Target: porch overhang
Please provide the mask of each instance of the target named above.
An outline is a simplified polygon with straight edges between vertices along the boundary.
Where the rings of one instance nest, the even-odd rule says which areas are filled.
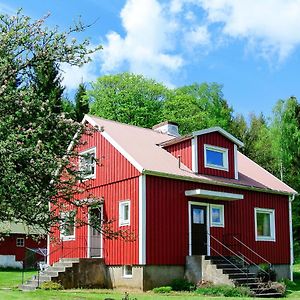
[[[208,199],[221,200],[227,200],[229,201],[240,200],[244,199],[244,195],[243,194],[239,194],[222,192],[215,191],[209,190],[200,189],[196,189],[194,190],[187,190],[185,191],[185,195],[189,197],[195,197]]]

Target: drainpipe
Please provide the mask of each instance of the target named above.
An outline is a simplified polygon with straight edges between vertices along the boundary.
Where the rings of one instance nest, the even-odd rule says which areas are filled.
[[[289,197],[289,229],[290,247],[290,278],[292,282],[293,280],[293,267],[294,259],[293,242],[293,236],[292,219],[292,202],[295,198],[295,194],[294,194],[290,196]]]

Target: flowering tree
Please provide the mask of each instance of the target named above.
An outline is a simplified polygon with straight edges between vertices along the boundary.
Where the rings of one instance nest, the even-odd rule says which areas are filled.
[[[64,63],[79,66],[90,61],[90,55],[102,47],[91,49],[89,41],[78,42],[72,37],[75,33],[83,31],[86,27],[79,22],[72,27],[66,32],[60,33],[57,28],[51,30],[45,26],[46,17],[36,21],[32,20],[18,11],[14,16],[0,15],[0,161],[0,221],[21,221],[27,225],[38,226],[47,231],[54,225],[59,225],[61,215],[57,212],[67,206],[71,206],[76,209],[81,206],[87,204],[74,200],[74,195],[85,192],[87,188],[85,182],[80,183],[81,175],[76,166],[71,162],[78,161],[78,155],[76,151],[81,135],[90,133],[83,125],[68,118],[58,109],[54,100],[47,97],[37,89],[36,80],[37,70],[41,70],[45,66],[54,64],[58,66]],[[120,234],[110,232],[109,221],[105,225],[97,224],[98,228],[114,238]],[[85,220],[77,220],[78,225],[82,224]],[[67,147],[71,140],[73,147]],[[52,208],[49,213],[49,202]]]

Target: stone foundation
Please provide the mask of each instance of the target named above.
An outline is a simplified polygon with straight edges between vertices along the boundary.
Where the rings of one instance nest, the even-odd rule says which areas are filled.
[[[271,266],[274,268],[274,269],[276,273],[276,279],[277,281],[283,279],[292,279],[290,278],[291,274],[290,269],[290,265],[286,264],[275,264]],[[251,265],[249,269],[250,271],[251,272],[256,273],[260,270],[254,265]]]

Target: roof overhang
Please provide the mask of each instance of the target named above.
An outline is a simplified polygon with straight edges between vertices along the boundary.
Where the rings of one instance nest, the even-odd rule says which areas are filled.
[[[236,200],[240,200],[244,199],[244,195],[242,194],[238,194],[222,192],[215,191],[209,190],[200,189],[197,189],[193,190],[187,190],[185,191],[185,195],[191,197],[196,197],[209,199],[220,200],[226,200],[231,201]]]
[[[213,127],[211,128],[205,129],[193,132],[192,135],[195,136],[206,134],[214,132],[218,132],[227,138],[240,147],[244,147],[244,143],[239,140],[232,135],[228,132],[222,128],[220,127]]]

